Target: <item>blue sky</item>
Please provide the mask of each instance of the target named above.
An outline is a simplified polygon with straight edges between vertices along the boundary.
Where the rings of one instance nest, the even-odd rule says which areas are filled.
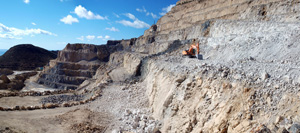
[[[0,10],[1,14],[0,19],[0,49],[8,49],[13,46],[19,44],[32,44],[50,50],[60,50],[64,48],[67,43],[75,43],[104,44],[109,40],[113,40],[128,39],[141,36],[144,32],[147,29],[174,6],[178,0],[97,0],[0,0]]]

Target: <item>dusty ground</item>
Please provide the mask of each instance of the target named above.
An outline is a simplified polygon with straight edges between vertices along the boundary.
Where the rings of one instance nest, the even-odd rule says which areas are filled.
[[[29,132],[31,133],[38,132],[110,132],[125,131],[132,128],[133,123],[135,123],[134,118],[140,117],[145,119],[147,118],[146,122],[151,121],[154,128],[155,124],[154,119],[150,121],[147,99],[144,95],[144,91],[140,84],[133,84],[129,89],[127,86],[119,84],[113,84],[103,89],[102,97],[97,98],[95,101],[84,105],[80,105],[72,107],[51,109],[46,109],[30,111],[16,111],[8,112],[0,111],[0,132]],[[36,97],[28,96],[26,97],[5,97],[0,99],[1,106],[5,106],[12,107],[18,105],[40,105],[40,101],[42,97]],[[136,126],[135,129],[139,129]]]

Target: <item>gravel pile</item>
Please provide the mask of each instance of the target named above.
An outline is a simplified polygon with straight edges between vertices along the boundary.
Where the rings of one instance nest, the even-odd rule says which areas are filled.
[[[65,102],[74,101],[81,101],[85,98],[84,97],[83,95],[57,95],[57,96],[56,95],[47,97],[41,99],[41,103],[43,104],[48,103],[54,103],[61,104]]]

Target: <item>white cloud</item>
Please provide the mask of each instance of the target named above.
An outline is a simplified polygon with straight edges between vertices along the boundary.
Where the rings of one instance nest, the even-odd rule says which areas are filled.
[[[77,39],[83,41],[86,39],[88,41],[89,41],[93,40],[97,38],[98,39],[100,39],[104,41],[110,39],[111,37],[107,35],[103,36],[99,35],[101,36],[90,35],[86,35],[88,36],[81,36],[75,39]]]
[[[142,13],[146,13],[146,16],[150,16],[149,15],[154,19],[159,18],[157,15],[151,12],[147,12],[147,11],[143,5],[143,8],[142,9],[138,8],[136,9],[137,11]],[[126,14],[124,15],[128,16],[128,14]],[[134,19],[133,18],[133,20],[134,20]]]
[[[84,41],[84,36],[80,36],[82,37],[75,38],[82,41]]]
[[[85,8],[80,5],[78,7],[77,5],[74,11],[74,12],[77,16],[81,18],[92,19],[98,19],[102,20],[107,19],[107,17],[103,17],[97,14],[92,13],[94,12],[89,11]]]
[[[133,20],[135,20],[136,19],[134,15],[130,13],[128,13],[124,14],[124,15]]]
[[[25,2],[23,3],[29,4],[30,0],[22,0]]]
[[[5,32],[10,32],[11,31],[9,27],[6,26],[1,23],[0,24],[0,32],[4,31]]]
[[[155,19],[159,17],[155,14],[151,12],[152,13],[148,12],[147,12],[146,16],[147,16],[151,15],[153,19]]]
[[[141,12],[147,12],[147,11],[143,5],[143,8],[141,9],[137,8],[136,11]]]
[[[31,24],[35,26],[37,24],[33,22]]]
[[[97,38],[102,40],[105,41],[111,38],[111,37],[107,35],[105,36],[97,36]]]
[[[129,13],[128,13],[124,15],[133,20],[135,20],[133,22],[125,20],[117,21],[117,23],[123,24],[123,25],[132,27],[137,28],[149,28],[150,26],[150,25],[142,21],[141,21],[138,19],[133,15]]]
[[[163,16],[164,15],[170,11],[175,5],[176,4],[172,4],[167,7],[163,8],[161,13],[158,13]]]
[[[89,40],[91,40],[95,39],[95,36],[94,35],[89,35],[85,37]]]
[[[12,35],[8,34],[0,34],[0,38],[13,39],[23,39],[20,37],[16,37]]]
[[[118,14],[114,13],[112,14],[114,15],[118,18],[120,18],[120,16]]]
[[[26,29],[24,30],[12,27],[8,27],[4,25],[1,22],[0,25],[0,38],[17,39],[22,39],[21,36],[27,36],[31,35],[30,36],[38,34],[42,34],[47,35],[57,36],[57,35],[48,31],[40,29]]]
[[[117,21],[117,23],[120,23],[126,26],[128,26],[136,28],[149,28],[150,26],[150,25],[144,22],[139,20],[134,20],[136,21],[132,22],[125,20],[120,20],[122,21]]]
[[[73,17],[70,15],[69,15],[61,19],[60,20],[60,21],[65,23],[66,24],[70,24],[71,25],[73,23],[77,23],[80,21],[78,19]]]
[[[106,34],[105,39],[109,39],[111,37],[107,35]]]
[[[117,32],[119,32],[119,29],[118,29],[114,27],[110,28],[106,28],[106,30]]]

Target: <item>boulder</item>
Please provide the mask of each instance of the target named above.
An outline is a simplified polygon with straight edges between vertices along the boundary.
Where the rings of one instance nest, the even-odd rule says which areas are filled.
[[[17,80],[22,80],[24,83],[24,81],[32,76],[36,75],[38,73],[36,72],[26,72],[28,73],[24,73],[16,75],[15,78]]]
[[[14,80],[14,81],[9,83],[7,86],[8,89],[13,91],[17,90],[18,91],[22,89],[25,85],[23,81],[21,80]]]
[[[122,68],[118,68],[113,70],[109,73],[110,78],[114,81],[117,82],[122,82],[127,80],[131,78],[132,75],[131,74],[127,72],[125,68],[121,67]]]
[[[0,69],[0,75],[5,74],[6,75],[10,75],[14,73],[12,70],[4,68],[5,69]]]
[[[9,78],[5,75],[1,75],[0,78],[1,81],[2,79],[3,83],[10,83],[10,82]]]
[[[132,75],[136,75],[140,73],[139,71],[141,63],[141,57],[139,55],[135,54],[125,54],[124,59],[124,67],[128,72],[128,73]]]
[[[3,83],[5,82],[2,80],[0,80],[0,89],[7,89],[7,83]]]

